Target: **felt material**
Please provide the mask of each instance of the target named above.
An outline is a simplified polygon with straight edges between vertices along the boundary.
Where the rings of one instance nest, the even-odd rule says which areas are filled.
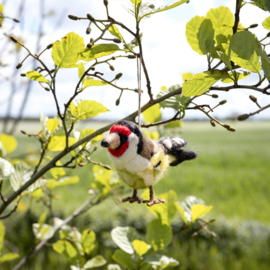
[[[119,148],[115,149],[108,148],[108,150],[113,156],[118,157],[122,156],[125,151],[126,151],[129,146],[129,142],[128,141],[126,142],[118,147]]]
[[[116,133],[110,133],[104,140],[103,138],[103,142],[106,142],[107,143],[107,147],[110,149],[115,149],[119,147],[122,143],[121,144],[120,136]]]

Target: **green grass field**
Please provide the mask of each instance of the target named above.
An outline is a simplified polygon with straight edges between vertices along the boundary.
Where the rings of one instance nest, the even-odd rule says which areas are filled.
[[[213,205],[213,210],[206,216],[217,219],[212,228],[219,234],[219,240],[214,242],[189,242],[184,238],[175,238],[171,246],[166,252],[180,260],[184,269],[222,270],[233,269],[268,269],[269,261],[264,253],[269,254],[270,245],[270,217],[269,213],[270,205],[270,122],[259,122],[229,123],[238,130],[233,133],[219,127],[213,128],[208,122],[185,122],[184,127],[180,135],[189,142],[186,148],[194,150],[199,154],[197,159],[169,169],[166,175],[154,188],[157,194],[173,190],[177,193],[178,200],[183,201],[188,195],[193,195],[204,200],[207,205]],[[110,229],[116,226],[133,226],[144,231],[147,222],[154,218],[146,207],[138,204],[124,204],[116,205],[111,197],[104,202],[97,206],[84,215],[73,221],[72,225],[82,229],[90,228],[97,232],[105,247],[103,254],[109,256],[111,251]],[[88,190],[93,181],[92,164],[67,171],[69,175],[77,175],[81,178],[78,184],[57,188],[52,192],[60,198],[53,201],[56,216],[63,218],[72,212],[89,197]],[[31,148],[37,148],[38,144],[33,143],[33,139],[18,135],[19,144],[17,153],[12,155],[21,157]],[[10,220],[5,221],[10,233],[18,229],[17,216],[21,216],[21,221],[25,230],[31,232],[31,223],[23,225],[27,212],[20,212],[13,215]],[[91,156],[93,160],[111,165],[106,149],[100,148]],[[39,202],[31,206],[31,221],[35,222],[44,210],[43,203]],[[128,186],[117,193],[120,198],[132,192]],[[35,124],[23,126],[25,130],[36,131],[39,127]],[[81,128],[92,128],[95,123],[86,122]],[[26,205],[31,201],[28,197],[23,200]],[[36,265],[26,269],[41,269]],[[57,258],[51,257],[52,261],[57,265]],[[43,252],[37,259],[42,261]],[[236,233],[233,228],[240,228]],[[179,221],[179,215],[175,218]]]

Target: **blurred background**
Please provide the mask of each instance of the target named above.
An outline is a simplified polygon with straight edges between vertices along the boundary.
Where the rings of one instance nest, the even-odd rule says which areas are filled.
[[[227,103],[214,112],[214,116],[233,126],[237,132],[230,132],[220,127],[213,128],[202,113],[195,111],[188,111],[181,129],[166,131],[158,128],[159,136],[177,134],[189,141],[188,148],[198,152],[198,160],[170,169],[166,176],[154,187],[157,194],[172,190],[176,191],[179,201],[183,201],[188,196],[193,195],[204,200],[207,205],[213,205],[213,209],[207,216],[217,220],[209,227],[218,235],[215,239],[204,233],[192,239],[190,230],[177,235],[165,252],[180,262],[180,266],[174,269],[236,270],[241,269],[270,269],[270,220],[269,216],[270,202],[270,161],[270,115],[268,109],[248,121],[238,123],[235,119],[240,114],[256,111],[256,106],[248,97],[253,91],[242,89],[219,94],[219,100],[228,99]],[[70,14],[83,17],[90,12],[95,18],[104,19],[107,13],[101,0],[54,1],[50,0],[21,0],[13,1],[3,0],[4,11],[7,16],[20,19],[20,24],[6,18],[0,31],[0,132],[13,134],[18,142],[17,150],[10,155],[12,159],[23,158],[34,163],[39,153],[39,144],[33,139],[21,136],[20,129],[30,132],[40,132],[39,112],[51,117],[57,114],[52,95],[37,84],[19,75],[37,67],[33,59],[28,59],[19,71],[15,67],[26,55],[24,50],[10,42],[6,35],[12,34],[18,38],[33,52],[40,52],[49,44],[58,40],[70,32],[75,32],[85,38],[85,43],[89,43],[89,37],[84,33],[88,24],[84,21],[72,21],[66,16]],[[162,86],[169,86],[183,83],[182,74],[188,72],[197,73],[206,70],[206,56],[201,56],[192,50],[185,37],[185,24],[196,15],[205,16],[208,10],[222,5],[228,7],[234,14],[235,0],[193,0],[188,4],[163,13],[156,14],[142,23],[144,57],[149,71],[154,97],[158,94]],[[143,235],[147,223],[154,218],[146,207],[140,205],[116,204],[109,197],[105,202],[72,222],[71,226],[76,226],[81,230],[87,228],[94,230],[98,237],[99,244],[97,253],[109,259],[115,247],[110,237],[110,230],[116,226],[133,226]],[[28,254],[34,245],[32,226],[44,210],[44,205],[30,196],[23,199],[16,212],[11,218],[4,221],[6,228],[6,242],[15,244],[14,250],[18,249],[21,256]],[[95,100],[105,105],[110,111],[89,121],[82,121],[75,129],[97,128],[124,117],[137,109],[137,94],[124,92],[120,105],[115,107],[115,102],[119,95],[119,91],[106,86],[96,89],[89,88],[78,98]],[[63,187],[55,190],[53,205],[56,217],[64,218],[86,200],[89,187],[94,180],[91,164],[82,168],[67,171],[67,175],[77,175],[81,178],[78,184]],[[45,248],[22,269],[68,269],[68,263],[65,257],[59,255],[49,247]],[[107,65],[100,70],[112,78],[119,72],[123,72],[123,77],[118,81],[119,85],[133,88],[137,87],[136,61],[120,60],[115,62],[115,72],[111,71]],[[57,84],[57,95],[62,108],[73,92],[78,79],[77,71],[73,69],[64,69],[59,72]],[[268,14],[259,9],[247,6],[243,10],[240,20],[245,27],[257,22],[260,26],[254,30],[259,39],[265,36],[261,24]],[[112,17],[127,24],[132,29],[135,24],[134,19],[125,9],[130,6],[130,1],[110,0],[110,13]],[[105,149],[98,149],[93,155],[93,160],[113,166]],[[161,113],[164,120],[174,115],[173,111],[167,109]],[[130,189],[126,187],[116,195],[121,198],[130,193]],[[53,64],[50,52],[43,55],[44,62]],[[269,103],[264,97],[257,95],[258,101],[262,106]],[[246,79],[246,84],[252,84],[257,78],[253,74]],[[214,105],[217,101],[203,96],[201,100]],[[173,1],[152,1],[156,7]],[[148,102],[146,90],[142,97],[142,103]],[[93,26],[91,36],[96,37],[99,33]],[[133,38],[122,32],[127,41]],[[12,269],[12,264],[7,264],[4,269]],[[145,89],[145,82],[142,78],[142,89]]]

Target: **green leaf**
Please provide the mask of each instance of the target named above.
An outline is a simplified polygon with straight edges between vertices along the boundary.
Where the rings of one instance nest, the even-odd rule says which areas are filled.
[[[170,244],[172,237],[172,230],[170,226],[166,224],[163,224],[161,220],[157,219],[155,219],[147,225],[147,230],[146,237],[147,241],[152,247],[155,251],[159,250],[163,250],[166,246]]]
[[[16,149],[17,145],[17,141],[13,136],[4,134],[1,134],[0,137],[0,142],[4,148],[7,153],[10,153]]]
[[[148,207],[147,209],[151,212],[152,212],[154,216],[162,221],[162,223],[170,224],[174,217],[176,212],[176,209],[174,204],[177,199],[177,195],[174,191],[170,190],[169,192],[163,194],[159,194],[158,197],[164,199],[165,199],[166,203],[164,204],[159,204],[154,206],[156,207]],[[149,196],[146,192],[142,194],[142,196],[145,200]]]
[[[137,233],[135,229],[131,227],[117,227],[113,229],[111,233],[112,239],[119,248],[120,248],[127,253],[132,254],[134,253],[133,245],[132,244],[133,240],[135,240],[139,238]]]
[[[270,80],[270,60],[266,52],[263,49],[261,56],[261,60],[262,68],[266,77],[269,82]]]
[[[109,55],[115,52],[120,50],[120,48],[115,44],[100,44],[92,46],[89,50],[89,48],[84,49],[84,51],[79,54],[79,60],[89,61],[105,56]]]
[[[0,222],[0,252],[1,252],[3,245],[5,233],[5,228],[2,222]]]
[[[199,53],[200,55],[204,55],[208,53],[212,48],[214,44],[214,31],[213,26],[211,20],[204,18],[206,17],[195,16],[187,23],[186,28],[186,34],[187,40],[193,50]]]
[[[145,111],[143,112],[143,116],[146,123],[153,123],[161,121],[161,113],[159,104],[155,104],[155,105],[151,107]]]
[[[134,248],[134,249],[139,256],[141,256],[145,254],[149,249],[148,244],[143,241],[139,240],[134,240],[132,243],[132,244]]]
[[[108,29],[111,34],[116,37],[123,41],[123,38],[121,34],[116,26],[117,25],[112,24],[114,25],[111,25]]]
[[[77,255],[77,251],[76,250],[71,243],[65,240],[60,240],[53,244],[53,249],[60,254],[62,254],[68,257],[69,258],[73,258]]]
[[[53,44],[52,53],[52,57],[56,66],[60,68],[67,68],[74,67],[74,66],[78,60],[78,54],[85,50],[85,46],[84,41],[82,37],[73,32],[71,32],[66,35],[66,36],[62,38],[61,42],[57,41]]]
[[[78,66],[78,73],[79,79],[81,79],[85,72],[85,68],[83,63],[79,63]],[[85,80],[85,77],[84,78]]]
[[[223,52],[217,52],[218,57],[219,57],[230,70],[232,70],[231,62],[229,57]]]
[[[18,258],[19,258],[19,254],[13,253],[6,253],[8,254],[4,254],[0,259],[0,264],[2,264],[8,261],[14,260]]]
[[[236,76],[237,76],[237,80],[241,80],[248,77],[250,74],[250,72],[244,71],[243,73],[235,72]],[[233,83],[234,81],[233,73],[231,71],[229,74],[230,78],[228,78],[222,79],[222,82],[225,83]]]
[[[49,150],[52,151],[61,151],[65,149],[66,145],[66,137],[65,135],[63,136],[53,136],[50,141],[48,147]],[[76,139],[71,137],[69,137],[68,140],[69,146],[70,146],[75,143],[76,143]]]
[[[175,202],[175,206],[177,210],[181,216],[185,224],[188,223],[187,217],[185,216],[184,209],[177,203],[179,202]]]
[[[227,55],[228,55],[230,59],[238,65],[252,72],[256,72],[256,73],[260,74],[261,66],[259,59],[261,52],[261,47],[255,35],[248,31],[241,31],[243,32],[238,32],[233,35],[231,39]]]
[[[48,119],[46,123],[47,126],[47,130],[51,133],[52,133],[56,130],[59,125],[59,119]]]
[[[266,11],[268,10],[270,13],[270,4],[268,0],[254,0],[251,2],[254,6],[255,5],[260,8]]]
[[[24,74],[29,78],[29,79],[40,82],[49,83],[47,79],[42,75],[39,72],[31,70],[28,72]]]
[[[82,245],[83,249],[85,253],[89,253],[93,250],[94,246],[94,242],[96,241],[96,236],[95,232],[94,232],[90,230],[84,230],[81,237],[80,241]]]
[[[142,0],[129,0],[135,5],[136,5],[140,4]]]
[[[77,176],[72,176],[70,177],[66,177],[62,178],[59,180],[58,181],[53,179],[54,180],[48,180],[46,185],[48,189],[53,189],[60,186],[64,186],[78,183],[79,181],[79,177]]]
[[[227,72],[215,71],[206,71],[208,72],[199,73],[194,75],[194,79],[186,81],[183,85],[183,89],[182,91],[184,96],[188,97],[193,96],[198,96],[202,94],[208,90],[214,83],[223,78],[229,78],[229,76]]]
[[[200,204],[194,204],[196,205],[192,205],[191,210],[191,221],[194,222],[200,217],[207,213],[213,208],[212,206],[208,206],[208,207],[204,205]]]
[[[106,264],[106,260],[100,255],[98,255],[93,258],[89,260],[83,265],[83,269],[89,269],[102,266],[105,264]]]
[[[38,224],[40,225],[44,224],[47,216],[47,212],[46,211],[39,217]]]
[[[133,266],[133,262],[131,256],[123,251],[124,250],[117,249],[119,250],[116,250],[112,256],[113,260],[114,260],[118,263],[122,265],[126,268],[129,269],[131,269],[135,268]]]
[[[174,267],[179,265],[179,262],[176,260],[172,258],[165,256],[164,254],[159,260],[161,268],[162,269],[164,269],[168,267]]]
[[[78,105],[74,110],[74,117],[77,119],[82,120],[99,115],[101,113],[107,112],[108,110],[108,109],[98,102],[90,100],[85,100],[78,104]]]
[[[85,78],[83,85],[84,85],[84,89],[91,86],[101,86],[108,85],[108,83],[103,81],[97,80],[92,79],[94,78],[89,77],[88,76],[86,80]]]
[[[139,19],[140,22],[144,17],[157,13],[171,9],[183,4],[189,1],[187,0],[180,0],[182,1],[178,1],[172,4],[166,5],[167,6],[162,6],[158,8],[152,10],[152,11],[142,15]]]
[[[227,43],[228,38],[229,38],[233,35],[234,17],[232,13],[229,8],[222,6],[218,8],[209,10],[206,16],[206,18],[211,20],[215,32],[215,36],[214,38],[217,45],[221,44],[222,43]]]
[[[268,17],[264,20],[262,24],[265,29],[270,30],[270,16]]]

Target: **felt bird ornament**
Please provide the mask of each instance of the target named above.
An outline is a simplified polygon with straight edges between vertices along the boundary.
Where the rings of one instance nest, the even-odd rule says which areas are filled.
[[[183,139],[178,137],[172,137],[162,138],[157,141],[149,140],[133,122],[123,120],[113,125],[110,130],[108,135],[101,142],[101,146],[107,147],[116,169],[117,173],[124,182],[133,189],[133,196],[124,198],[122,202],[128,201],[131,203],[137,202],[139,203],[143,202],[150,206],[161,203],[165,203],[165,200],[154,197],[153,185],[159,181],[168,167],[169,166],[176,166],[184,161],[193,159],[197,157],[196,153],[190,150],[185,150],[181,148],[188,143]],[[137,190],[148,188],[150,189],[150,200],[144,200],[137,195]]]

